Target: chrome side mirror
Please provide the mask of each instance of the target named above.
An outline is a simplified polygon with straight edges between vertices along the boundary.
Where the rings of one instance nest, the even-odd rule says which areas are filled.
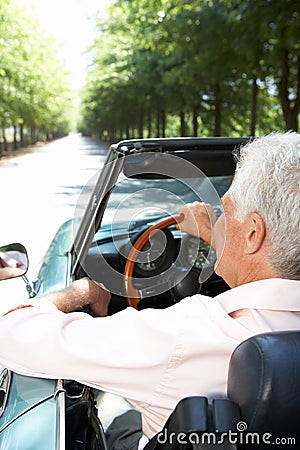
[[[28,269],[28,257],[26,249],[23,245],[18,243],[14,243],[0,247],[0,280],[4,280],[12,278],[20,277],[25,275]]]

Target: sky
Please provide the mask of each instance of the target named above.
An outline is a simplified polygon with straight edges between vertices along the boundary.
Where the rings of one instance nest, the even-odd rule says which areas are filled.
[[[66,68],[71,74],[70,80],[72,88],[76,90],[80,89],[84,84],[85,78],[85,71],[87,63],[87,59],[84,53],[88,46],[92,44],[94,33],[94,22],[92,18],[93,14],[98,11],[103,17],[105,14],[105,9],[111,0],[15,0],[15,2],[25,5],[30,12],[37,16],[47,33],[56,37],[59,41],[59,45],[62,58],[66,61]]]

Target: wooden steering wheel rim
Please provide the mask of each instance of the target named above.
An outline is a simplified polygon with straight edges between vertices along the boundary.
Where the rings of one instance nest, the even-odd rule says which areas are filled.
[[[124,272],[124,287],[125,293],[127,300],[127,305],[135,308],[136,310],[140,300],[140,296],[138,290],[133,286],[132,282],[132,278],[133,272],[137,257],[144,246],[149,239],[151,234],[155,234],[159,230],[166,228],[177,223],[180,223],[183,219],[183,214],[179,214],[164,219],[154,224],[148,228],[141,234],[137,240],[133,245],[126,262]]]

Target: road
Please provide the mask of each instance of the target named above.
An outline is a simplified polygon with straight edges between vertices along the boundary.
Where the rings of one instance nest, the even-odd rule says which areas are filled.
[[[55,233],[61,224],[66,220],[74,216],[75,207],[82,188],[86,185],[102,166],[108,150],[107,145],[76,134],[72,134],[44,146],[38,150],[18,156],[0,160],[0,177],[2,189],[0,200],[0,207],[1,217],[0,228],[1,232],[0,245],[16,242],[20,242],[26,246],[30,260],[30,269],[29,274],[35,272]]]

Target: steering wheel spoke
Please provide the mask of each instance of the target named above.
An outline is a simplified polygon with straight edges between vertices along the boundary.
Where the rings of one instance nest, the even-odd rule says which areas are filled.
[[[140,293],[141,292],[145,294],[148,288],[146,288],[139,292],[139,290],[134,287],[132,282],[134,267],[137,260],[138,255],[142,250],[144,246],[149,240],[150,236],[152,236],[159,230],[161,230],[175,224],[180,223],[183,219],[183,215],[180,214],[166,218],[162,220],[151,226],[142,233],[134,244],[129,254],[125,265],[124,274],[124,288],[127,300],[127,304],[137,309],[139,303],[141,298]]]

